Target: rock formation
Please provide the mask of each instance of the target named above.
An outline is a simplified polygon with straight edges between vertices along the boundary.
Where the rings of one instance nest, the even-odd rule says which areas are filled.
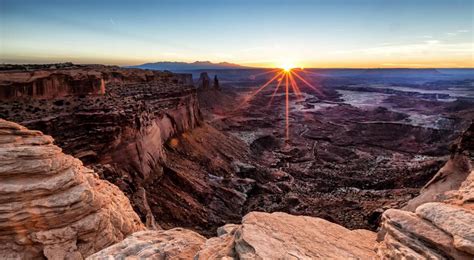
[[[104,180],[100,180],[94,172],[84,167],[80,161],[62,153],[61,149],[53,144],[53,139],[37,131],[32,131],[14,123],[0,119],[0,259],[36,259],[40,258],[57,259],[81,259],[125,238],[129,234],[145,228],[131,206],[126,196],[115,186]]]
[[[442,201],[446,199],[445,193],[449,191],[458,190],[463,182],[465,181],[471,172],[473,157],[474,159],[474,124],[471,124],[469,128],[461,135],[455,143],[451,145],[451,154],[449,159],[446,163],[437,173],[420,191],[420,195],[408,202],[407,206],[404,207],[405,210],[414,211],[421,204],[428,202]]]
[[[27,73],[21,72],[14,75],[10,72],[6,77],[4,73],[0,73],[0,99],[5,100],[10,100],[30,98],[52,98],[61,97],[69,95],[76,95],[105,94],[105,83],[101,75],[96,73],[73,75],[62,73],[41,73],[33,72]]]
[[[216,90],[220,90],[219,80],[218,79],[216,74],[214,77],[213,89],[214,88]]]
[[[218,237],[214,237],[207,240],[192,231],[181,229],[175,229],[164,231],[137,232],[122,242],[101,251],[90,257],[89,259],[102,259],[130,257],[145,257],[191,259],[229,259],[368,259],[376,257],[373,249],[375,242],[375,233],[364,230],[350,230],[322,219],[303,216],[294,216],[284,213],[272,213],[252,212],[243,217],[241,225],[229,224],[218,229]]]
[[[378,256],[384,259],[398,259],[402,258],[411,259],[474,259],[474,171],[470,170],[473,157],[474,123],[470,127],[453,147],[453,152],[450,159],[446,164],[424,188],[419,196],[410,202],[406,208],[410,210],[414,209],[414,212],[392,209],[383,213],[381,229],[378,238],[382,240],[378,248]]]
[[[206,240],[204,237],[192,231],[178,228],[168,230],[150,231],[141,231],[135,233],[124,240],[93,255],[88,258],[90,260],[97,259],[110,259],[110,257],[117,259],[135,258],[144,259],[193,259],[194,255],[200,248]]]
[[[197,85],[198,89],[202,90],[206,90],[210,89],[210,77],[209,77],[207,72],[202,72],[198,80]]]
[[[26,65],[0,66],[0,99],[2,100],[43,99],[59,98],[69,96],[78,96],[98,94],[104,94],[106,90],[106,85],[112,83],[124,83],[128,84],[135,83],[149,83],[165,81],[171,84],[176,84],[192,86],[192,76],[189,74],[178,74],[167,72],[151,71],[136,69],[124,69],[112,66],[92,65],[77,65],[66,63],[64,64],[55,64],[51,66],[45,65]]]
[[[212,87],[211,86],[211,79],[208,74],[207,72],[201,72],[200,76],[197,82],[197,89],[200,91],[219,90],[221,89],[217,75],[215,75],[213,80]]]

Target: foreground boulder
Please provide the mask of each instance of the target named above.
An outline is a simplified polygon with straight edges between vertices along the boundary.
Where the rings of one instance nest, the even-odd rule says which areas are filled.
[[[204,237],[190,230],[178,228],[175,228],[170,230],[148,231],[141,231],[135,233],[124,240],[89,257],[88,259],[110,259],[111,255],[115,259],[124,259],[128,257],[132,258],[147,259],[192,259],[195,253],[205,241]]]
[[[208,244],[198,255],[201,259],[206,259],[210,256],[216,256],[220,257],[229,256],[239,259],[331,259],[337,258],[342,259],[358,258],[363,259],[374,258],[375,233],[365,230],[350,230],[341,226],[319,218],[303,216],[295,216],[279,212],[273,213],[251,212],[244,217],[240,226],[228,227],[227,231],[221,231],[221,235],[218,240]],[[222,245],[232,243],[232,247],[221,246],[219,250],[215,250],[210,254],[210,249],[216,248],[217,241]],[[229,235],[233,239],[228,239]]]
[[[378,255],[383,259],[399,259],[403,258],[410,259],[474,259],[474,207],[473,203],[474,197],[474,170],[470,177],[463,185],[460,190],[453,194],[453,199],[442,202],[431,202],[423,204],[416,209],[415,213],[401,210],[392,209],[388,210],[383,214],[382,221],[382,228],[379,234],[383,240],[378,247]]]
[[[451,158],[446,164],[423,189],[420,195],[408,203],[406,209],[411,211],[391,209],[383,213],[382,224],[379,234],[380,243],[377,250],[380,258],[385,259],[474,259],[474,173],[471,169],[474,146],[474,124],[469,128],[453,146]]]
[[[94,172],[84,167],[80,161],[70,156],[63,154],[61,149],[53,144],[53,139],[37,131],[32,131],[14,123],[0,119],[0,259],[81,259],[125,238],[129,234],[145,228],[131,206],[126,196],[115,186],[106,181],[100,180]]]
[[[274,213],[252,212],[243,217],[241,225],[229,224],[218,229],[218,236],[205,240],[198,234],[185,229],[175,229],[163,231],[137,232],[122,242],[95,254],[89,259],[103,259],[133,257],[143,258],[148,257],[158,259],[283,259],[368,259],[376,257],[373,249],[375,245],[375,233],[364,230],[350,230],[322,219],[303,216],[295,216],[280,212]]]

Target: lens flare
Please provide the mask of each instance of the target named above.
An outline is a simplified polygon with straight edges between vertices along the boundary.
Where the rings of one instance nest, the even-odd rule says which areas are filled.
[[[256,77],[273,73],[273,75],[269,80],[246,96],[242,104],[237,107],[236,109],[242,108],[243,104],[250,104],[249,102],[265,89],[270,86],[274,88],[267,106],[269,107],[272,103],[278,91],[282,89],[285,96],[284,102],[285,114],[285,137],[288,142],[290,138],[290,112],[291,114],[290,105],[290,97],[293,93],[296,99],[303,98],[302,89],[298,84],[304,83],[303,84],[311,89],[306,89],[305,93],[312,92],[320,97],[324,95],[319,86],[312,84],[308,78],[304,79],[307,75],[306,71],[302,69],[298,69],[290,63],[286,63],[281,65],[279,69],[275,69],[265,72],[257,74],[252,76]],[[297,72],[303,72],[304,75],[301,75]]]
[[[293,64],[289,63],[284,63],[286,64],[282,64],[280,67],[284,72],[289,73],[295,66]]]

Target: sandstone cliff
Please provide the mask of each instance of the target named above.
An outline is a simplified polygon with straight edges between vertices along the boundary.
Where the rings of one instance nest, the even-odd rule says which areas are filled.
[[[51,66],[43,65],[15,65],[11,67],[0,66],[0,100],[43,99],[47,99],[71,96],[98,94],[104,94],[106,90],[106,84],[113,83],[146,83],[158,81],[167,81],[174,84],[193,85],[192,76],[187,74],[179,74],[155,71],[150,71],[135,69],[123,69],[114,66],[92,65],[75,65],[68,63],[63,64],[56,64]]]
[[[133,232],[145,229],[124,194],[115,186],[104,180],[100,180],[94,172],[82,166],[81,161],[62,153],[61,149],[53,144],[53,139],[37,131],[31,131],[17,124],[0,119],[0,259],[36,259],[40,258],[57,259],[81,259],[107,246],[120,241]]]

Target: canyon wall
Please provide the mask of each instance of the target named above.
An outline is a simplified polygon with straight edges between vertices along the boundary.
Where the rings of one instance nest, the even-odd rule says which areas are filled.
[[[107,181],[99,179],[96,173],[82,165],[80,161],[63,153],[59,147],[53,145],[53,139],[37,131],[29,130],[17,124],[0,119],[0,259],[82,259],[105,247],[122,240],[129,234],[145,228],[131,206],[127,198],[118,188]]]
[[[53,136],[59,146],[69,153],[87,163],[107,163],[116,164],[117,168],[143,175],[148,175],[162,155],[161,146],[170,136],[196,127],[200,122],[200,114],[194,88],[187,83],[193,79],[188,75],[184,75],[161,72],[122,69],[98,65],[89,67],[75,66],[60,70],[8,71],[0,73],[14,82],[17,78],[29,78],[22,74],[42,75],[41,80],[55,82],[43,95],[27,90],[32,94],[28,100],[12,100],[1,96],[3,102],[0,106],[0,117],[12,120],[33,129],[40,130]],[[105,84],[104,95],[74,95],[86,91],[88,86],[94,84],[94,80],[86,80],[83,75],[93,75]],[[84,88],[77,91],[67,92],[74,87],[65,82],[55,81],[58,75],[67,75],[79,81],[84,80]],[[36,84],[34,80],[28,83],[30,88],[34,88]],[[16,89],[11,81],[6,89]]]
[[[151,226],[161,225],[167,228],[185,226],[208,234],[230,220],[237,221],[241,219],[243,205],[246,199],[246,194],[253,185],[252,180],[242,180],[234,176],[235,168],[233,163],[247,160],[247,147],[236,138],[222,133],[203,123],[195,89],[192,85],[192,75],[94,65],[95,66],[70,66],[58,69],[33,68],[38,73],[49,73],[77,75],[92,74],[100,75],[105,84],[105,93],[101,95],[69,95],[60,97],[51,92],[47,95],[53,98],[46,99],[38,96],[26,99],[4,100],[0,104],[0,117],[13,121],[53,136],[57,145],[63,149],[65,153],[72,155],[95,170],[101,177],[117,185],[130,199],[134,208],[144,222]],[[12,74],[11,78],[15,78],[16,73],[30,73],[16,69],[2,72]]]
[[[189,85],[193,84],[191,74],[177,74],[168,72],[148,71],[136,69],[129,69],[127,70],[112,66],[94,65],[76,65],[65,63],[66,64],[44,65],[22,65],[0,66],[0,100],[48,99],[70,96],[87,95],[101,95],[105,94],[106,89],[106,84],[113,83],[145,83],[163,81],[172,84]]]

